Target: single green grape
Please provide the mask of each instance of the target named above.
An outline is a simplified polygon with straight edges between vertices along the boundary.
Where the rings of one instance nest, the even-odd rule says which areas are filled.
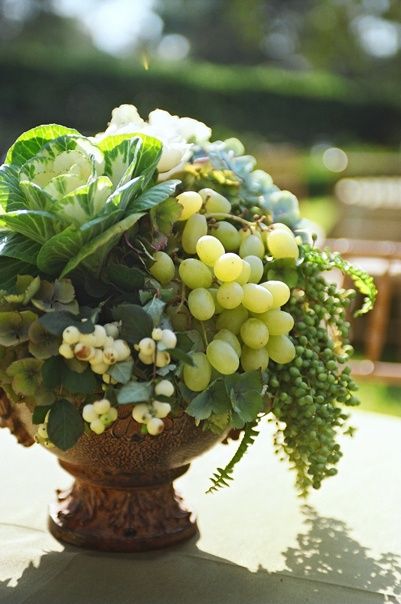
[[[273,302],[273,298],[270,292],[261,286],[253,283],[248,283],[243,286],[244,295],[242,303],[243,306],[250,311],[256,313],[263,313],[270,309]]]
[[[234,281],[222,284],[217,291],[217,299],[221,307],[225,309],[233,309],[237,307],[241,304],[244,294],[243,290],[240,284]]]
[[[211,270],[203,263],[199,260],[194,258],[188,258],[181,262],[179,266],[179,275],[184,284],[191,289],[194,289],[199,287],[208,288],[212,286],[213,276]]]
[[[283,229],[271,230],[267,236],[267,243],[269,251],[274,258],[290,258],[297,259],[299,256],[299,249],[293,234]]]
[[[224,213],[228,214],[231,213],[231,202],[222,195],[210,188],[205,188],[199,191],[204,203],[207,214],[216,213]]]
[[[203,202],[202,198],[198,192],[192,191],[187,191],[180,194],[176,197],[177,201],[182,207],[181,215],[177,220],[183,221],[188,220],[193,214],[197,213],[201,209]]]
[[[264,269],[262,260],[258,257],[253,255],[244,256],[243,260],[247,262],[250,266],[251,272],[247,282],[252,283],[258,284],[263,275]]]
[[[280,364],[285,364],[290,362],[294,359],[296,355],[296,351],[294,345],[288,336],[282,335],[277,336],[271,336],[267,344],[267,350],[271,359],[276,362]]]
[[[239,358],[241,355],[241,345],[238,339],[230,330],[226,329],[220,329],[216,334],[213,339],[216,340],[220,340],[224,341],[230,345],[235,351]]]
[[[244,239],[241,244],[239,250],[239,255],[243,258],[251,255],[259,258],[263,258],[265,254],[265,248],[263,243],[259,237],[253,234]]]
[[[273,298],[273,303],[272,308],[277,309],[284,305],[288,302],[291,293],[289,288],[287,284],[281,281],[275,280],[270,280],[259,284],[268,290],[272,294]]]
[[[269,361],[269,356],[266,348],[254,349],[247,346],[243,346],[242,349],[241,361],[241,365],[244,371],[248,372],[258,370],[263,370],[267,368]]]
[[[276,309],[272,309],[260,316],[260,320],[264,322],[268,329],[271,336],[275,336],[286,335],[293,329],[294,325],[294,320],[291,314],[287,312]]]
[[[174,263],[170,256],[166,253],[162,251],[158,251],[153,254],[154,262],[149,270],[150,274],[156,279],[163,285],[167,284],[174,278],[175,274],[175,268]]]
[[[209,319],[214,315],[215,311],[215,305],[213,299],[213,297],[207,289],[203,288],[196,288],[191,291],[188,297],[188,306],[191,313],[193,317],[201,321],[205,321]]]
[[[269,339],[269,331],[267,327],[264,322],[258,319],[254,318],[248,318],[242,325],[240,331],[241,338],[245,345],[253,349],[259,349],[265,347]]]
[[[240,257],[236,254],[232,253],[226,253],[219,257],[216,262],[214,266],[214,273],[217,279],[223,282],[228,282],[235,281],[240,275],[242,271],[243,267],[242,261]]]
[[[183,229],[181,241],[182,247],[187,254],[196,254],[196,246],[199,239],[207,234],[207,221],[205,216],[200,214],[195,213],[189,217]]]
[[[215,370],[224,375],[230,375],[236,372],[239,366],[239,358],[232,346],[226,342],[221,340],[214,340],[208,344],[206,351],[206,355],[209,362]]]
[[[227,329],[237,336],[240,332],[241,324],[249,317],[249,313],[242,305],[232,310],[225,310],[221,313],[217,319],[216,326],[219,330],[223,329]]]
[[[210,228],[210,234],[216,237],[222,243],[224,247],[227,252],[234,252],[238,250],[240,245],[240,235],[237,229],[230,223],[226,221],[219,221],[217,224]]]
[[[201,352],[193,352],[191,356],[195,366],[185,364],[183,368],[183,379],[186,386],[191,390],[196,392],[200,392],[206,389],[209,384],[211,379],[212,369],[205,353]]]
[[[196,247],[196,252],[200,260],[210,267],[213,267],[218,258],[224,254],[225,250],[221,242],[217,238],[210,235],[204,235],[197,240]]]

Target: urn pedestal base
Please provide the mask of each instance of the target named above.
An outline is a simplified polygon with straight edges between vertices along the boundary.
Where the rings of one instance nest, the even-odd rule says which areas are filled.
[[[70,489],[57,492],[57,501],[50,506],[49,523],[50,532],[56,539],[76,546],[105,551],[124,552],[137,552],[167,547],[192,537],[199,531],[191,513],[185,509],[180,496],[175,492],[172,481],[172,476],[168,482],[119,487],[114,485],[95,484],[78,477]],[[187,467],[176,470],[174,478],[186,471]],[[67,464],[62,464],[64,468],[71,471]]]

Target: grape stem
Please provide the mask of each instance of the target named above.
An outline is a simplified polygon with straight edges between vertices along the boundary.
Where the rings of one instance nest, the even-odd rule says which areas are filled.
[[[207,347],[209,342],[208,341],[207,335],[203,321],[200,321],[202,329],[203,336],[205,344],[206,348]]]
[[[252,222],[249,221],[239,216],[234,215],[226,213],[211,213],[209,214],[205,214],[206,219],[212,218],[219,219],[223,219],[225,218],[229,220],[233,220],[241,223],[246,226],[251,227],[255,226],[256,223]]]

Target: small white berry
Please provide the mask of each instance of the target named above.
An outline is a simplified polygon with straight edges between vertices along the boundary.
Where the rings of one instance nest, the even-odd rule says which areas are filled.
[[[79,343],[75,345],[74,350],[75,357],[80,360],[85,361],[89,361],[95,354],[95,349],[92,345],[87,345],[81,342],[79,342]]]
[[[110,401],[107,399],[100,399],[102,400],[95,401],[93,404],[94,409],[98,415],[101,415],[108,412],[110,410],[111,406]]]
[[[172,349],[176,347],[177,342],[177,338],[175,334],[172,330],[168,329],[164,329],[162,333],[161,343],[168,349]]]
[[[90,429],[94,432],[99,435],[103,433],[105,430],[105,426],[101,420],[100,419],[96,419],[90,423]]]
[[[146,365],[150,365],[154,363],[155,357],[154,353],[152,353],[149,355],[142,353],[144,352],[139,352],[138,357],[140,361]]]
[[[133,419],[139,423],[145,423],[149,421],[152,417],[151,412],[150,414],[149,406],[146,404],[139,404],[134,407],[132,411],[132,415]]]
[[[117,381],[113,378],[107,373],[103,373],[102,376],[103,380],[105,383],[106,384],[117,384]]]
[[[103,362],[109,365],[115,364],[117,362],[118,358],[117,351],[115,350],[114,345],[113,346],[109,346],[103,350]]]
[[[146,424],[148,432],[151,435],[157,435],[161,433],[164,429],[164,423],[162,419],[154,417],[149,420]]]
[[[65,358],[68,359],[74,358],[74,351],[72,347],[68,344],[64,343],[62,343],[59,348],[59,354]]]
[[[172,383],[168,380],[161,380],[155,387],[155,394],[169,397],[173,395],[174,393],[174,387]]]
[[[170,362],[170,355],[168,352],[164,351],[158,351],[156,355],[156,366],[161,368],[167,366]]]
[[[89,423],[98,419],[98,414],[95,409],[93,404],[89,404],[85,405],[82,411],[82,416],[85,421]]]
[[[101,415],[100,419],[102,422],[106,427],[111,425],[117,419],[118,415],[117,408],[116,410],[113,406],[108,412]]]
[[[92,372],[93,372],[99,375],[103,375],[109,369],[110,365],[105,363],[101,362],[96,364],[92,364],[91,367]]]
[[[131,351],[127,342],[121,339],[118,339],[114,341],[114,349],[117,355],[117,360],[119,361],[123,361],[129,358]]]
[[[93,334],[95,341],[93,345],[98,348],[104,346],[107,336],[106,331],[104,327],[100,325],[95,325],[95,328]]]
[[[103,363],[103,351],[99,348],[95,348],[93,357],[89,360],[90,364],[93,365],[97,365],[101,363]]]
[[[139,351],[144,354],[148,356],[154,353],[156,348],[156,346],[155,341],[151,338],[146,337],[142,339],[139,343]]]
[[[47,448],[53,448],[55,447],[54,443],[53,443],[48,439],[47,439],[42,442],[42,444]]]
[[[70,327],[65,328],[62,335],[64,343],[72,345],[77,343],[80,339],[81,334],[77,327],[73,326],[68,326]]]
[[[153,401],[152,407],[155,417],[160,418],[165,418],[171,411],[171,406],[169,403],[161,402],[157,400]]]
[[[111,337],[115,339],[119,337],[119,329],[118,324],[117,322],[114,322],[106,324],[104,326],[107,336]]]
[[[114,338],[110,336],[106,336],[105,341],[103,345],[103,348],[112,347],[114,344]]]
[[[92,346],[96,346],[96,338],[94,330],[93,332],[86,334],[80,334],[80,337],[79,342],[84,345],[94,347]]]
[[[45,423],[38,425],[37,435],[42,439],[48,439],[48,435],[47,426]]]
[[[162,340],[163,330],[159,328],[154,328],[152,332],[152,336],[153,340],[158,341]]]

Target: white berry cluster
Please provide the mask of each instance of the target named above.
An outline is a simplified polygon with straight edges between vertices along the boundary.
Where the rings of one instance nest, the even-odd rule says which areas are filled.
[[[109,367],[117,362],[126,360],[130,357],[131,353],[130,347],[126,341],[119,338],[119,327],[117,322],[104,325],[95,325],[94,332],[86,334],[81,333],[76,326],[69,326],[63,332],[63,341],[59,348],[60,355],[67,359],[75,358],[81,361],[86,361],[90,363],[91,369],[96,374],[102,375],[105,382],[109,383],[113,381],[111,377],[107,374]]]
[[[155,400],[149,403],[136,404],[132,412],[133,418],[139,423],[146,424],[147,430],[150,435],[159,435],[164,429],[164,424],[163,419],[171,412],[171,405],[168,403]],[[171,397],[174,393],[174,386],[169,380],[163,379],[155,385],[154,392],[155,397],[160,396]]]
[[[154,328],[150,337],[142,338],[139,343],[134,348],[139,352],[138,357],[141,362],[147,365],[155,364],[157,367],[161,368],[169,365],[171,358],[168,350],[175,349],[177,342],[177,338],[175,334],[172,330],[168,329]]]
[[[35,438],[36,442],[48,448],[52,448],[56,445],[49,440],[47,426],[49,413],[47,413],[46,417],[44,422],[38,425],[37,432],[35,436]]]
[[[88,423],[91,430],[99,435],[103,433],[107,427],[117,420],[118,416],[117,408],[113,407],[108,399],[96,400],[93,404],[88,404],[83,407],[82,416],[84,420]]]

